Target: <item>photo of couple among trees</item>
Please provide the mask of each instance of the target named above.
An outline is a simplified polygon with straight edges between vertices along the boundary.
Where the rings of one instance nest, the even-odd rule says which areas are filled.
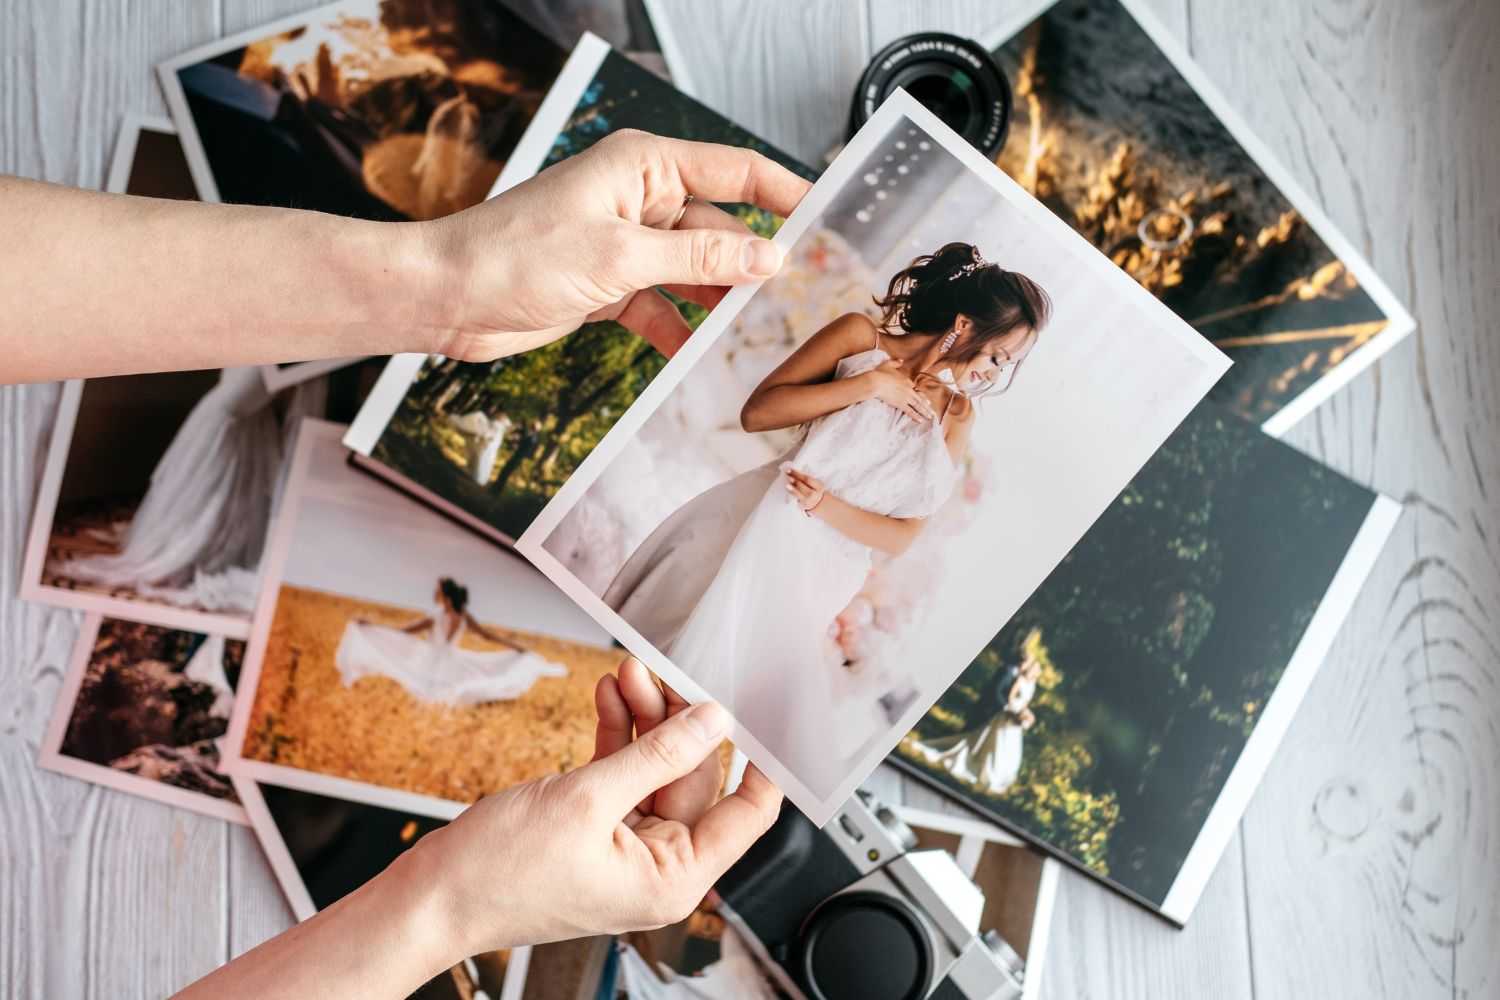
[[[1162,902],[1372,504],[1375,495],[1262,434],[1256,428],[1208,403],[1200,404],[1011,620],[901,742],[895,761],[1135,894],[1158,904]]]

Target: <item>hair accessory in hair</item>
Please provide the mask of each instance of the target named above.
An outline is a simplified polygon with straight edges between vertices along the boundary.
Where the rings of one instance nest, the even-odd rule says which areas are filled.
[[[970,262],[963,265],[946,278],[949,282],[969,275],[989,265],[976,248],[972,248],[972,258]]]
[[[956,342],[958,335],[958,331],[956,327],[943,337],[939,344],[938,351],[939,355],[948,353],[953,347]]]

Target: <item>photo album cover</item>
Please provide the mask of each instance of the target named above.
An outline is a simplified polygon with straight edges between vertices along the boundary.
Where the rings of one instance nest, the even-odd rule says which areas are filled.
[[[615,322],[592,323],[553,344],[491,363],[462,363],[434,355],[409,354],[393,357],[345,439],[361,465],[502,545],[512,545],[582,460],[667,362],[655,349]],[[495,187],[502,189],[587,148],[614,130],[636,128],[676,138],[725,143],[755,149],[810,179],[812,171],[688,97],[592,35],[584,35]],[[772,236],[781,220],[751,206],[725,206],[761,235]],[[707,311],[693,302],[673,300],[686,321],[696,327]]]
[[[607,633],[521,558],[483,543],[451,520],[350,465],[340,441],[346,426],[308,419],[303,422],[267,546],[261,592],[225,746],[227,771],[266,782],[449,820],[485,794],[581,765],[592,757],[595,731],[594,686],[623,659]]]
[[[530,956],[526,1000],[664,1000],[668,998],[734,998],[738,1000],[774,1000],[797,995],[785,975],[765,960],[734,917],[707,899],[686,920],[657,929],[610,937],[585,938],[536,946]],[[961,874],[973,882],[983,895],[983,908],[977,919],[977,933],[996,933],[1014,954],[1022,984],[1020,1000],[1039,998],[1059,866],[996,826],[970,818],[893,805],[893,814],[913,832],[913,851],[941,850],[952,855]]]
[[[1209,397],[1278,437],[1415,329],[1413,319],[1350,240],[1343,236],[1145,4],[1134,0],[1059,0],[1039,5],[987,41],[1013,86],[1015,112],[999,163],[1020,184],[1230,357],[1234,364]]]
[[[1195,409],[1075,546],[902,741],[890,760],[1170,919],[1184,924],[1400,513],[1399,505],[1342,477],[1209,402]]]
[[[225,733],[245,648],[243,641],[105,617],[95,613],[85,615],[38,757],[42,767],[84,780],[232,822],[248,822],[227,774],[221,770],[218,740]]]
[[[427,833],[445,824],[442,820],[236,777],[234,783],[273,871],[297,920],[304,921],[375,877]],[[515,948],[478,954],[433,978],[412,995],[412,1000],[472,1000],[480,996],[496,1000],[522,1000],[531,948]]]
[[[715,697],[738,719],[734,741],[814,823],[823,824],[985,645],[1225,370],[1224,357],[910,97],[899,93],[848,145],[776,235],[790,261],[774,279],[733,289],[531,522],[516,547],[667,683],[693,700]],[[903,620],[884,631],[857,629],[858,608],[874,595]]]
[[[305,414],[347,421],[374,382],[379,363],[369,361],[280,390],[271,390],[256,367],[77,379],[64,385],[37,496],[21,574],[21,598],[186,630],[246,639],[257,590],[258,565],[286,448],[298,420]],[[183,152],[169,123],[135,116],[123,124],[109,175],[108,191],[193,200]]]

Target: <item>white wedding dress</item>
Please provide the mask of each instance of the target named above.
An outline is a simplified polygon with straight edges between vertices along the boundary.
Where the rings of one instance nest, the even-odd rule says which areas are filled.
[[[622,994],[632,1000],[776,1000],[777,994],[745,945],[731,928],[726,928],[720,942],[721,958],[694,976],[677,975],[664,966],[661,970],[664,980],[630,944],[619,944],[619,986]]]
[[[918,757],[928,764],[950,774],[965,784],[990,795],[1001,795],[1013,785],[1018,777],[1023,755],[1024,731],[1008,712],[996,714],[984,727],[949,737],[909,744]]]
[[[282,453],[282,433],[261,373],[254,367],[223,369],[219,381],[190,412],[153,471],[147,492],[129,522],[115,529],[120,551],[66,560],[52,567],[61,577],[111,587],[129,587],[139,595],[180,606],[223,612],[251,612],[256,596],[256,572],[264,544]]]
[[[513,423],[503,415],[493,419],[478,410],[458,417],[448,416],[446,422],[464,436],[469,476],[480,486],[487,486],[492,477],[497,456],[505,438]]]
[[[805,513],[785,489],[778,462],[770,462],[709,489],[678,509],[637,548],[605,593],[603,600],[721,703],[815,794],[829,795],[848,772],[844,765],[886,726],[878,678],[844,668],[829,633],[830,626],[862,586],[871,568],[871,550]],[[822,481],[830,494],[868,511],[900,518],[926,518],[942,505],[956,484],[957,470],[946,445],[941,420],[922,425],[880,400],[867,400],[815,419],[785,460]],[[838,380],[858,375],[890,358],[878,347],[841,359],[834,375]]]
[[[448,634],[446,609],[436,607],[425,636],[374,623],[350,622],[345,628],[334,660],[346,687],[365,675],[384,675],[396,681],[417,699],[457,706],[520,698],[542,677],[565,677],[568,669],[527,650],[478,651],[465,649],[458,645],[464,631],[462,622]]]

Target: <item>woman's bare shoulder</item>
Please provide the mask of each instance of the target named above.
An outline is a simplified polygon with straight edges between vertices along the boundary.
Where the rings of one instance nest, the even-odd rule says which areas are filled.
[[[817,338],[829,346],[840,349],[842,356],[875,347],[877,325],[867,316],[861,313],[850,312],[841,315],[833,320],[818,332]]]

